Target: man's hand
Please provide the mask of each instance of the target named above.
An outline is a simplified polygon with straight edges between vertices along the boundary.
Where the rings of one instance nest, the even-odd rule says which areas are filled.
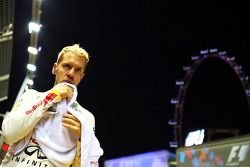
[[[81,125],[80,121],[71,114],[69,112],[67,113],[63,116],[62,121],[63,126],[67,128],[74,134],[75,134],[78,139],[80,139],[81,135]]]
[[[65,97],[67,101],[70,101],[73,96],[73,88],[67,85],[61,85],[63,86],[54,87],[53,90],[59,93],[61,97],[61,99],[65,99]]]

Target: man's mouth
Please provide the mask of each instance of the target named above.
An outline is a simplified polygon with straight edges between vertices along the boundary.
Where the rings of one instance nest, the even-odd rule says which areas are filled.
[[[61,81],[64,83],[74,84],[72,81],[66,80]]]

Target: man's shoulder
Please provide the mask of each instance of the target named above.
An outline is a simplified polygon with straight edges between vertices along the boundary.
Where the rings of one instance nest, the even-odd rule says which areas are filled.
[[[31,95],[34,94],[38,94],[42,93],[34,89],[29,89],[25,91],[25,94]]]
[[[39,96],[41,93],[33,89],[29,89],[25,91],[21,96],[20,98],[19,96],[18,102],[22,102],[24,100],[32,99],[32,100]]]

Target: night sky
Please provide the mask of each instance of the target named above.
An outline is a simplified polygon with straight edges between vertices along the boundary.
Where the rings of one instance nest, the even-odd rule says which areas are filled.
[[[183,66],[192,64],[191,56],[199,55],[201,50],[216,48],[221,51],[227,51],[228,55],[235,57],[235,61],[242,66],[245,74],[250,75],[250,28],[248,23],[250,12],[245,2],[237,1],[218,1],[212,0],[192,1],[146,0],[109,1],[87,0],[43,0],[41,20],[42,27],[39,37],[39,45],[42,49],[37,59],[37,68],[34,88],[40,91],[46,91],[53,86],[54,80],[51,70],[58,53],[64,46],[78,43],[90,53],[90,62],[84,79],[78,88],[78,102],[96,116],[96,135],[100,141],[105,153],[102,160],[157,150],[165,149],[173,151],[168,144],[173,138],[173,128],[168,125],[168,120],[174,117],[174,108],[170,103],[170,99],[177,96],[178,90],[175,81],[184,77]],[[243,90],[234,75],[225,67],[219,63],[209,61],[200,72],[192,85],[189,94],[187,108],[185,115],[185,129],[204,126],[209,127],[223,127],[220,119],[226,120],[227,127],[238,128],[247,133],[250,129],[246,128],[249,114],[249,109],[242,94]],[[28,61],[27,47],[29,46],[29,35],[27,25],[31,18],[31,0],[16,1],[14,32],[13,57],[9,99],[0,103],[2,113],[10,109],[17,95],[26,73],[26,65]],[[237,121],[242,123],[239,128],[231,117],[237,117]]]

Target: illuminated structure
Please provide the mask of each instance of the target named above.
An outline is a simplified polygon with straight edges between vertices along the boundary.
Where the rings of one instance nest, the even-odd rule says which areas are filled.
[[[190,58],[193,62],[192,66],[186,66],[182,68],[186,73],[184,79],[176,81],[176,85],[179,87],[178,96],[175,98],[171,99],[171,102],[174,106],[175,112],[174,119],[169,120],[169,125],[173,126],[174,132],[174,140],[170,142],[170,147],[175,147],[175,148],[179,147],[184,146],[185,136],[187,132],[184,132],[184,128],[188,129],[187,125],[184,125],[184,105],[187,105],[187,93],[191,85],[189,81],[194,80],[195,76],[200,69],[201,66],[210,61],[216,61],[220,66],[224,66],[229,70],[231,71],[234,76],[236,76],[236,79],[239,83],[236,88],[241,87],[239,88],[245,92],[241,93],[245,96],[243,100],[246,101],[247,109],[245,109],[249,111],[250,105],[249,101],[250,91],[250,87],[248,81],[248,77],[242,71],[242,66],[238,65],[235,61],[235,57],[229,57],[226,52],[220,52],[216,49],[207,50],[201,51],[199,56],[194,56]],[[227,133],[231,133],[233,137],[240,134],[239,130],[233,128],[229,129],[225,128],[219,129],[213,127],[210,129],[205,129],[208,135],[208,140],[211,139],[212,133],[220,132]],[[210,62],[209,70],[219,74],[219,71],[214,70],[213,64]],[[203,118],[199,118],[204,121],[210,113],[203,112]],[[195,85],[200,87],[200,91],[208,89],[206,87],[206,85]],[[193,103],[188,106],[192,109],[195,109],[196,105],[200,104]],[[198,119],[195,119],[196,115],[193,115],[193,119],[185,120],[190,122],[194,122]],[[215,85],[218,84],[216,80],[211,83]],[[224,82],[228,82],[226,77],[224,77]],[[226,121],[220,118],[217,120]],[[227,76],[223,72],[222,76]],[[226,85],[222,85],[222,89],[226,86]],[[212,123],[216,125],[216,121]],[[196,127],[199,129],[204,127]],[[204,92],[199,92],[200,95]],[[218,100],[217,104],[221,103]],[[187,115],[191,113],[185,113]],[[238,112],[237,115],[241,115]],[[224,115],[225,119],[227,115]],[[212,98],[210,99],[212,103]],[[196,101],[201,101],[200,99]],[[213,117],[218,117],[217,115]],[[234,123],[235,127],[237,125]],[[228,85],[232,83],[228,83]]]
[[[32,3],[32,19],[30,23],[28,25],[29,32],[30,34],[30,44],[28,48],[27,49],[29,56],[29,61],[27,65],[27,73],[22,85],[16,98],[16,100],[24,93],[26,89],[34,87],[33,86],[34,82],[33,80],[35,76],[36,66],[36,60],[39,53],[41,47],[38,47],[38,40],[39,32],[42,26],[40,23],[41,8],[42,0],[33,0]]]
[[[12,57],[13,37],[13,32],[14,12],[14,0],[0,0],[0,102],[7,99],[8,97],[9,80],[10,76],[11,63]]]

